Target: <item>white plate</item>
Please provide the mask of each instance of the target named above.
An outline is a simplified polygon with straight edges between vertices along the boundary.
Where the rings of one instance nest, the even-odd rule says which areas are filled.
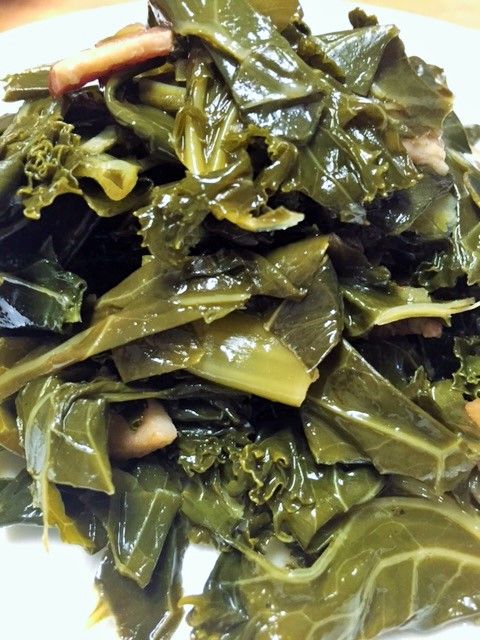
[[[104,623],[87,631],[86,621],[95,604],[95,596],[92,584],[98,559],[89,559],[82,550],[59,543],[52,533],[50,551],[46,553],[41,546],[39,533],[18,526],[0,532],[1,595],[0,600],[0,638],[11,640],[118,640],[111,623]],[[86,47],[129,22],[144,21],[146,13],[146,2],[142,1],[72,14],[59,18],[22,27],[0,35],[0,77],[9,72],[52,61]],[[400,27],[409,52],[445,68],[451,87],[457,96],[457,111],[466,123],[480,122],[480,110],[478,100],[478,85],[472,77],[471,61],[480,58],[480,33],[446,23],[399,12],[379,9],[376,13],[383,22],[395,23]],[[329,0],[328,11],[316,0],[303,0],[307,21],[318,32],[333,31],[348,27],[347,13],[348,5],[338,0]],[[190,550],[187,558],[185,582],[188,592],[199,593],[212,563],[212,552]],[[424,635],[402,633],[389,636],[391,640],[478,640],[479,628],[469,624],[450,626],[436,633]],[[174,640],[188,640],[188,627],[183,625]],[[0,454],[0,473],[5,467],[5,456]]]

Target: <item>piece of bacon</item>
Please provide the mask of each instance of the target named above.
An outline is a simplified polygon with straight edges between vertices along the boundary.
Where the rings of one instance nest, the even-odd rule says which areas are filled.
[[[49,78],[49,89],[52,97],[58,98],[70,91],[78,89],[91,81],[106,77],[114,72],[154,58],[168,55],[173,49],[173,34],[171,30],[161,27],[147,28],[142,25],[133,25],[122,30],[115,36],[106,39],[93,48],[82,51],[75,55],[59,61],[51,68]]]

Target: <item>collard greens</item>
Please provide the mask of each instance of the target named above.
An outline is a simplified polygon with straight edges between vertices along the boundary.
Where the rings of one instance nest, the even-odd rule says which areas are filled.
[[[0,526],[26,524],[57,528],[63,541],[105,554],[95,581],[100,601],[91,620],[113,615],[121,640],[171,639],[188,606],[194,640],[367,640],[399,627],[421,631],[458,619],[480,618],[480,171],[468,141],[479,137],[453,113],[453,98],[440,69],[406,53],[399,30],[357,10],[350,14],[352,29],[328,34],[311,33],[297,0],[149,0],[148,26],[172,28],[174,49],[166,56],[124,64],[55,101],[49,94],[49,66],[8,76],[5,99],[25,101],[17,114],[2,121],[0,141],[0,446],[25,461],[17,477],[0,479]],[[214,544],[219,558],[201,594],[192,594],[181,578],[189,543]],[[109,39],[109,47],[140,36],[135,25]]]

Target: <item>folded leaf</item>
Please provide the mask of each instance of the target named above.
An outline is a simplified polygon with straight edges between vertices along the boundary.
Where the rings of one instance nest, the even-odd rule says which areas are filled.
[[[298,302],[285,300],[267,321],[265,327],[294,352],[310,370],[314,369],[340,341],[343,325],[342,303],[336,275],[330,262],[327,257],[321,264],[309,287],[308,292],[303,300]]]
[[[347,303],[346,316],[346,327],[351,336],[363,335],[375,326],[381,326],[411,318],[438,318],[448,323],[453,315],[474,310],[480,305],[472,298],[463,300],[439,301],[432,300],[425,289],[408,287],[401,287],[391,284],[382,290],[354,284],[342,285],[343,296]]]
[[[176,160],[171,147],[170,137],[173,127],[173,117],[163,110],[143,104],[135,104],[125,99],[124,95],[127,84],[136,74],[130,70],[124,73],[113,75],[106,84],[104,97],[107,108],[118,123],[126,127],[132,128],[136,135],[147,143],[152,154],[171,162]]]
[[[14,274],[0,273],[0,329],[38,329],[62,332],[67,324],[78,323],[81,319],[81,306],[86,284],[83,280],[74,274],[63,270],[54,257],[35,262],[25,269]]]
[[[407,135],[413,135],[427,131],[440,131],[447,115],[453,110],[453,95],[446,85],[421,60],[408,58],[403,44],[400,38],[395,38],[387,45],[372,86],[371,93],[374,97],[384,102],[385,107],[391,117],[396,118]]]
[[[453,433],[444,425],[409,400],[384,378],[380,375],[345,341],[320,368],[320,380],[311,388],[305,406],[308,418],[304,426],[308,432],[312,427],[320,432],[322,424],[315,424],[315,412],[318,407],[322,419],[348,443],[370,458],[376,468],[382,473],[392,473],[407,475],[431,484],[438,494],[456,486],[473,466],[475,456],[470,450],[462,435]],[[316,440],[309,437],[309,443],[314,444]]]
[[[354,506],[370,500],[382,490],[383,482],[372,469],[366,466],[348,470],[339,466],[329,467],[317,466],[305,445],[291,430],[283,430],[254,444],[247,445],[242,451],[239,457],[239,466],[251,479],[253,487],[249,492],[250,499],[256,504],[268,506],[272,513],[273,528],[276,535],[283,542],[298,541],[304,549],[308,548],[315,534],[334,517],[348,511]]]
[[[419,176],[407,156],[401,144],[398,132],[388,123],[385,112],[377,103],[356,97],[331,86],[330,94],[322,121],[310,143],[299,150],[298,161],[292,176],[284,188],[290,191],[299,190],[326,208],[338,212],[345,221],[364,222],[365,214],[361,205],[372,201],[377,196],[386,196],[395,190],[409,188],[415,184]]]
[[[248,561],[237,553],[222,554],[207,584],[203,596],[185,599],[195,605],[189,618],[195,640],[205,640],[221,633],[222,637],[240,640],[262,636],[265,628],[281,640],[295,640],[299,637],[335,638],[340,640],[357,640],[374,637],[393,628],[400,627],[419,632],[435,627],[451,619],[465,619],[477,617],[479,610],[480,564],[478,559],[479,525],[478,514],[473,511],[465,512],[450,499],[437,503],[415,498],[386,498],[373,501],[355,511],[335,532],[335,536],[321,556],[307,569],[280,569],[264,562]]]
[[[388,43],[398,35],[398,29],[391,25],[380,25],[376,24],[345,31],[320,35],[315,38],[323,53],[331,59],[342,73],[346,86],[354,92],[364,96],[369,94],[373,80],[376,74]]]
[[[149,584],[180,504],[180,492],[168,475],[158,464],[146,462],[135,466],[129,473],[116,469],[112,472],[115,491],[113,496],[102,503],[92,500],[91,507],[97,512],[107,531],[110,548],[116,569],[120,574],[133,580],[143,589]]]
[[[49,483],[53,482],[110,493],[114,491],[107,451],[106,402],[101,398],[95,399],[86,397],[84,385],[69,383],[62,384],[59,379],[51,377],[32,382],[23,389],[17,397],[16,402],[20,433],[24,444],[27,468],[36,485],[36,497],[44,515],[45,527],[49,526],[50,500]]]
[[[266,330],[257,318],[237,312],[210,325],[195,324],[204,352],[201,360],[188,369],[192,372],[201,377],[247,393],[252,393],[271,400],[294,406],[300,406],[304,399],[308,389],[315,376],[310,374],[301,361],[271,333]]]
[[[96,199],[85,194],[80,179],[87,178],[95,182],[115,210],[115,204],[129,196],[137,184],[140,166],[137,160],[120,159],[106,153],[107,149],[120,141],[122,134],[109,126],[108,131],[114,131],[110,144],[98,144],[98,140],[81,141],[72,124],[66,122],[59,104],[48,99],[39,99],[25,104],[2,137],[0,144],[0,155],[5,163],[10,163],[8,184],[12,190],[19,185],[18,175],[24,173],[26,184],[17,189],[16,194],[23,204],[25,216],[35,220],[40,219],[43,210],[50,206],[58,197],[67,194],[74,194],[85,197],[89,205],[95,209]],[[103,206],[99,208],[103,215]]]
[[[170,532],[165,544],[156,570],[149,585],[143,590],[131,579],[121,576],[116,570],[112,556],[108,553],[102,563],[96,579],[96,586],[101,602],[107,606],[109,612],[114,616],[119,636],[122,640],[143,640],[147,638],[154,640],[170,640],[183,616],[183,611],[179,605],[179,601],[182,595],[181,573],[184,553],[187,543],[184,524],[177,520]]]

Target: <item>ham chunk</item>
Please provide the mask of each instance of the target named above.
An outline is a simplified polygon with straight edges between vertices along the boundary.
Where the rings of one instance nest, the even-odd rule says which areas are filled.
[[[434,318],[411,318],[388,324],[375,328],[375,336],[382,338],[386,338],[395,336],[416,335],[420,335],[426,338],[441,338],[444,324],[439,320]]]
[[[427,166],[431,167],[434,171],[440,175],[446,175],[450,169],[446,163],[446,155],[444,143],[440,135],[434,132],[430,132],[415,138],[404,138],[402,142],[410,158],[414,164]]]
[[[470,419],[480,428],[480,399],[476,399],[467,403],[465,407],[466,412]]]
[[[109,452],[113,459],[124,460],[144,457],[171,444],[177,438],[177,431],[172,421],[161,404],[154,400],[149,400],[140,424],[136,429],[132,429],[128,423],[120,414],[112,412],[110,419],[109,432]]]
[[[49,82],[50,93],[54,98],[58,98],[70,91],[78,89],[91,81],[106,77],[118,70],[158,57],[168,55],[173,49],[173,32],[169,29],[159,27],[146,28],[137,24],[123,30],[113,37],[101,42],[98,46],[84,51],[56,63],[50,71]]]

